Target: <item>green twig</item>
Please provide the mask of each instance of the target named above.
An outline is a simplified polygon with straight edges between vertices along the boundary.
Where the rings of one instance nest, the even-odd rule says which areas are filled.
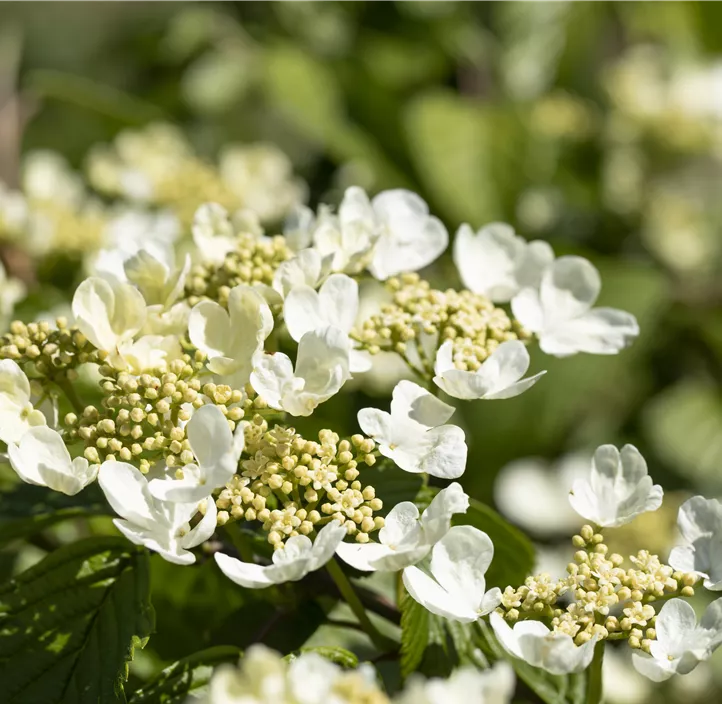
[[[602,677],[602,669],[604,654],[605,642],[601,641],[596,644],[593,659],[588,672],[587,689],[586,704],[601,704],[603,692]]]
[[[57,379],[55,383],[58,387],[65,395],[70,402],[77,414],[82,414],[85,408],[84,404],[81,401],[72,385],[66,378],[62,379]]]

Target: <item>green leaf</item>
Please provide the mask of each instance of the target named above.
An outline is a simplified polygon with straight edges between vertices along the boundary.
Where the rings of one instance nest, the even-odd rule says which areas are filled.
[[[154,625],[154,615],[150,600],[148,555],[120,537],[89,538],[59,549],[0,588],[0,678],[4,704],[106,704],[126,702],[123,686],[135,647],[145,645]]]
[[[318,646],[316,647],[308,647],[300,648],[297,652],[289,654],[287,657],[288,661],[295,659],[300,653],[315,653],[330,661],[335,663],[346,669],[353,669],[359,666],[358,656],[346,649],[338,646]]]
[[[230,646],[219,646],[197,652],[172,664],[134,693],[130,699],[128,704],[172,704],[185,701],[187,695],[207,685],[215,667],[219,664],[238,661],[242,653],[240,649]]]
[[[404,679],[416,670],[423,659],[428,642],[429,636],[428,622],[430,613],[405,591],[401,603],[401,653],[400,662],[401,674]]]
[[[376,496],[382,500],[384,504],[383,508],[377,515],[385,516],[391,508],[403,501],[415,501],[422,486],[423,481],[420,475],[407,472],[401,470],[389,460],[381,460],[371,468],[364,467],[359,479],[366,486],[373,486],[376,492]]]

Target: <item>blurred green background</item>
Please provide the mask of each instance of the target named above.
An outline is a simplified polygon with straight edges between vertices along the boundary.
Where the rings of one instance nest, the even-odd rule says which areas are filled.
[[[180,126],[199,154],[211,159],[227,142],[272,142],[289,155],[298,174],[308,183],[309,204],[337,203],[345,186],[358,184],[373,192],[394,186],[417,190],[452,232],[464,221],[476,228],[496,219],[510,222],[525,238],[549,240],[558,254],[575,252],[589,258],[601,269],[604,286],[600,303],[632,311],[643,330],[635,346],[613,358],[582,356],[560,360],[533,354],[534,366],[550,372],[530,393],[501,403],[460,404],[461,421],[469,439],[470,457],[463,483],[471,495],[492,502],[495,476],[508,461],[529,455],[549,458],[607,443],[634,442],[648,460],[652,476],[672,495],[670,512],[639,532],[657,532],[671,542],[674,507],[689,492],[722,495],[722,32],[722,7],[719,3],[313,2],[263,3],[64,3],[0,4],[0,179],[17,182],[21,154],[36,148],[58,150],[80,171],[92,145],[111,141],[120,130],[165,120]],[[364,385],[356,391],[356,406],[339,397],[321,407],[311,423],[355,433],[355,411],[378,392]],[[179,626],[150,642],[161,661],[184,653]],[[682,680],[686,702],[716,698],[708,673]],[[456,270],[447,255],[427,273],[437,287],[458,286]],[[209,610],[217,598],[236,599],[225,584],[220,598],[189,571],[187,595],[201,592]],[[162,596],[179,609],[186,598],[180,587]],[[613,701],[644,701],[647,693],[632,697],[632,684]],[[188,616],[201,622],[208,614],[200,606]]]

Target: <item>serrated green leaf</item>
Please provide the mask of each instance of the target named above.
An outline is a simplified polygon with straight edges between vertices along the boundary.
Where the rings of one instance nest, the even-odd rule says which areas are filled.
[[[429,641],[429,632],[428,623],[430,614],[424,607],[413,599],[405,590],[401,603],[401,649],[400,666],[402,678],[406,678],[417,669],[423,659],[426,648]]]
[[[153,628],[154,620],[150,597],[148,555],[120,537],[89,538],[59,549],[0,588],[0,679],[4,704],[106,704],[126,702],[122,684],[127,678],[127,668],[136,646],[144,647]]]
[[[359,662],[358,657],[353,653],[343,647],[335,646],[318,646],[314,647],[308,647],[300,648],[296,653],[292,653],[285,657],[289,660],[294,660],[299,654],[306,653],[315,653],[336,664],[346,669],[353,669],[359,666]]]
[[[235,662],[241,657],[241,650],[231,646],[219,646],[197,652],[172,664],[134,693],[130,699],[128,704],[172,704],[185,701],[187,695],[207,685],[216,666],[223,663]]]

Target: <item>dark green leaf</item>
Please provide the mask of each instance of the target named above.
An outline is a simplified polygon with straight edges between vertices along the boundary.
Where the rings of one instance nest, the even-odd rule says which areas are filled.
[[[59,549],[0,589],[0,677],[3,704],[90,704],[124,702],[123,683],[127,678],[127,668],[136,646],[144,646],[153,628],[154,616],[150,600],[150,586],[147,554],[120,538],[105,537],[87,539]]]
[[[376,492],[376,496],[383,500],[384,506],[379,515],[385,516],[388,511],[400,502],[415,500],[422,486],[422,479],[420,475],[408,473],[398,468],[389,460],[382,460],[370,468],[364,468],[359,479],[366,486],[373,486]]]
[[[405,591],[401,603],[401,652],[400,665],[402,677],[406,678],[417,669],[424,656],[429,637],[428,621],[430,613]]]
[[[286,659],[293,660],[298,654],[305,653],[315,653],[330,661],[335,663],[346,669],[352,669],[358,667],[359,662],[358,658],[355,654],[344,648],[336,646],[319,646],[315,647],[301,648],[295,653],[290,654]]]
[[[236,662],[241,655],[240,649],[230,646],[220,646],[200,651],[178,661],[166,668],[157,676],[134,693],[129,700],[130,704],[172,704],[185,701],[188,694],[206,685],[209,681],[215,667],[220,664],[230,662]]]

